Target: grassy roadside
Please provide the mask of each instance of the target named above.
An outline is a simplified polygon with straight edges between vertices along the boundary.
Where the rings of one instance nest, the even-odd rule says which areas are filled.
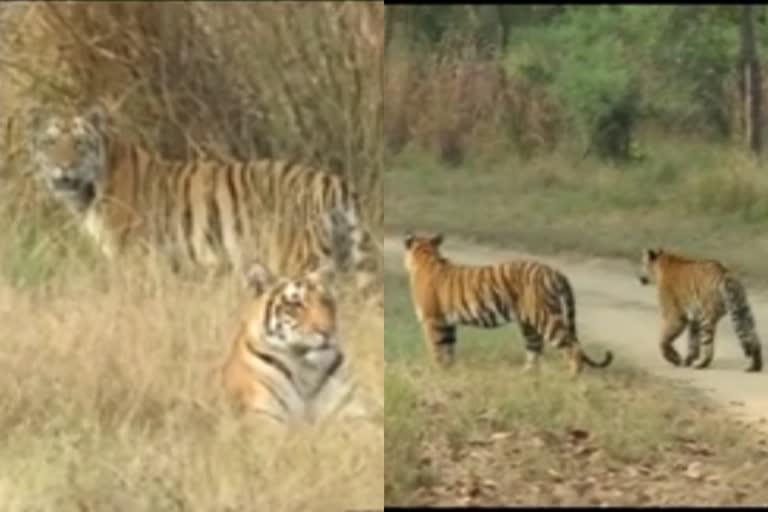
[[[767,444],[747,427],[727,419],[704,399],[617,362],[610,370],[587,370],[575,387],[568,377],[563,359],[549,350],[538,379],[518,372],[523,362],[522,344],[514,326],[493,331],[460,330],[457,365],[449,374],[430,367],[402,274],[385,275],[386,297],[385,372],[385,499],[387,505],[536,505],[749,504],[768,503],[768,489],[754,477],[768,471]],[[599,350],[586,342],[588,352]]]
[[[587,254],[635,259],[643,246],[665,246],[697,255],[718,258],[763,285],[768,284],[768,263],[764,255],[768,248],[768,232],[764,229],[768,215],[768,166],[757,164],[728,148],[679,141],[674,143],[659,142],[643,161],[622,167],[554,154],[529,161],[476,159],[460,168],[446,168],[421,154],[406,152],[392,159],[385,174],[386,231],[398,234],[407,229],[441,230],[473,240],[533,251],[553,252],[568,251]]]

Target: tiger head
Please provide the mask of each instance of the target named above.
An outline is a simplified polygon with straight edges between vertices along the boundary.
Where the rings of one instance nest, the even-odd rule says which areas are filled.
[[[266,348],[310,359],[338,353],[336,301],[329,284],[332,278],[332,269],[324,268],[308,273],[299,278],[276,277],[262,263],[253,263],[244,275],[245,284],[251,293],[251,304],[255,313],[246,318],[248,338],[257,343],[264,344]]]
[[[660,257],[664,253],[662,249],[644,249],[642,253],[641,262],[641,268],[638,277],[639,280],[642,285],[648,285],[656,282],[657,264]]]
[[[107,154],[104,130],[106,123],[106,114],[101,107],[94,107],[83,115],[68,117],[53,115],[43,116],[39,111],[32,114],[32,154],[35,176],[43,181],[56,199],[81,211],[87,208],[95,198],[97,191],[104,180],[107,163]]]
[[[437,234],[433,236],[421,236],[408,233],[404,239],[404,243],[406,251],[405,256],[405,266],[409,271],[413,269],[418,260],[426,258],[433,258],[442,259],[440,251],[440,247],[444,239],[443,234]]]

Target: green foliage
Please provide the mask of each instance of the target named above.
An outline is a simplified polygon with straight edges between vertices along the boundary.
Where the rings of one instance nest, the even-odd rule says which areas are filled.
[[[411,42],[429,45],[438,45],[445,39],[458,36],[470,40],[477,46],[492,45],[503,46],[510,29],[532,23],[553,13],[553,6],[499,5],[423,5],[421,6],[391,6],[387,8],[388,35],[392,35],[392,31],[397,26]]]
[[[653,73],[645,83],[647,108],[661,118],[668,121],[678,120],[678,124],[713,127],[722,135],[728,135],[730,127],[728,96],[728,85],[736,79],[739,47],[739,29],[736,19],[736,6],[712,6],[704,8],[697,6],[681,6],[676,8],[658,8],[656,30],[650,31],[648,40],[649,52],[653,57]]]
[[[570,10],[560,23],[554,26],[554,47],[547,50],[560,56],[557,68],[553,74],[552,88],[578,131],[583,131],[591,135],[590,143],[595,143],[601,155],[628,158],[631,123],[636,115],[637,79],[642,68],[626,65],[631,53],[632,27],[622,23],[624,16],[623,9],[612,6],[596,6],[587,8]],[[614,29],[619,26],[624,26],[624,33]]]
[[[534,131],[540,139],[555,140],[576,135],[580,149],[593,148],[599,157],[633,158],[632,147],[638,126],[652,125],[669,134],[695,131],[702,139],[729,142],[740,137],[740,29],[741,6],[722,5],[698,6],[598,5],[586,6],[440,6],[398,7],[389,23],[402,28],[402,38],[420,42],[421,67],[425,67],[424,50],[441,53],[448,39],[453,43],[442,59],[453,62],[457,70],[479,56],[499,65],[505,76],[505,97],[514,105],[533,104],[545,97],[557,106],[557,114],[564,122],[541,123],[542,116],[515,114],[516,129],[500,132],[498,138],[514,138]],[[768,55],[768,33],[763,7],[755,10],[758,57]],[[458,41],[473,49],[496,43],[502,54],[455,51]],[[472,104],[472,93],[480,104],[483,88],[465,90],[461,105]],[[542,133],[542,127],[563,133]],[[501,109],[514,111],[514,106],[500,105]],[[513,145],[525,147],[527,143],[515,140]],[[474,128],[469,125],[463,131],[468,134]],[[476,124],[486,122],[479,115]],[[478,83],[489,78],[477,76]],[[506,149],[510,144],[495,144]],[[458,108],[444,104],[443,109]],[[427,69],[422,76],[431,76]]]

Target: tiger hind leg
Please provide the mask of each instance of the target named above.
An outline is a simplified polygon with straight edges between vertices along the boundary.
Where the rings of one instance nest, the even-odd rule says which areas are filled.
[[[380,286],[379,263],[373,237],[363,224],[356,208],[336,209],[330,212],[325,221],[325,227],[330,235],[330,248],[328,257],[338,269],[349,271],[354,275],[355,285],[358,294],[367,302],[375,304],[379,309],[383,309],[383,291]]]
[[[762,366],[763,366],[761,345],[758,339],[754,344],[750,350],[749,357],[751,358],[751,362],[750,366],[745,370],[748,372],[758,372],[762,371]]]
[[[714,342],[716,325],[712,324],[703,323],[700,328],[700,341],[703,353],[701,359],[700,359],[692,365],[696,369],[704,369],[709,367],[714,357]]]
[[[568,361],[569,371],[571,378],[575,378],[579,376],[583,368],[583,358],[581,348],[579,344],[574,342],[565,348],[566,357]]]
[[[347,234],[348,256],[358,292],[366,301],[373,302],[383,307],[383,291],[380,285],[381,278],[379,270],[380,264],[378,252],[375,241],[371,233],[363,224],[357,211],[348,211],[342,228]]]
[[[688,331],[688,350],[685,358],[683,362],[683,366],[688,367],[699,358],[701,350],[701,331],[699,323],[696,321],[692,321],[689,326]]]
[[[556,313],[551,315],[547,323],[546,332],[545,336],[548,342],[555,348],[562,351],[566,359],[571,377],[575,378],[580,374],[583,368],[584,358],[582,354],[580,345],[574,335],[574,330],[564,320],[561,314]]]

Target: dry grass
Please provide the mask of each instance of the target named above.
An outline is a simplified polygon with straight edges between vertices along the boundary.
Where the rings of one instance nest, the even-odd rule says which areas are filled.
[[[494,36],[486,27],[473,34],[466,17],[445,31],[438,42],[426,42],[439,21],[430,22],[416,13],[420,7],[403,7],[390,24],[386,52],[384,136],[389,150],[396,154],[411,145],[448,165],[461,164],[477,155],[515,153],[527,157],[550,153],[555,148],[578,146],[579,159],[587,149],[587,135],[581,124],[591,116],[575,115],[576,102],[591,111],[602,111],[601,102],[619,90],[599,91],[579,74],[584,65],[574,67],[562,84],[556,75],[565,71],[565,61],[559,62],[560,56],[548,50],[560,30],[572,29],[553,20],[516,19],[507,49],[488,42]],[[642,114],[634,117],[632,139],[636,141],[644,126],[650,126],[669,137],[684,138],[693,134],[703,143],[714,139],[743,147],[743,125],[738,72],[722,76],[704,88],[709,93],[707,102],[683,92],[691,87],[693,75],[676,75],[675,66],[643,63],[643,49],[629,45],[627,49],[635,58],[630,67],[643,66],[640,89],[643,99]],[[568,34],[576,45],[581,44],[575,31]],[[763,77],[763,89],[768,88],[768,78]],[[715,120],[714,112],[726,113]],[[589,69],[588,74],[600,73]]]
[[[244,2],[215,3],[207,2],[52,2],[23,4],[3,11],[0,63],[7,71],[0,79],[0,101],[9,107],[0,121],[14,120],[12,141],[6,140],[6,148],[25,144],[25,115],[29,108],[42,105],[53,110],[78,111],[100,100],[113,110],[117,125],[127,135],[139,138],[166,157],[231,156],[242,159],[257,157],[302,159],[346,174],[365,198],[365,214],[376,229],[384,218],[381,197],[381,88],[384,6],[379,2],[330,2],[298,3]]]
[[[0,417],[0,509],[10,511],[33,510],[338,510],[354,508],[381,508],[383,501],[383,426],[379,423],[356,425],[334,422],[288,434],[271,431],[231,414],[221,395],[216,370],[223,361],[234,333],[237,309],[243,294],[235,280],[182,281],[146,259],[111,268],[85,256],[85,261],[63,260],[35,285],[11,286],[8,279],[0,280],[0,387],[5,390]],[[383,318],[343,304],[341,329],[355,374],[364,391],[383,404]]]
[[[768,167],[733,148],[683,139],[664,140],[650,133],[642,146],[646,159],[628,166],[617,166],[561,151],[525,161],[512,155],[500,159],[492,157],[472,159],[459,168],[450,168],[423,154],[408,150],[395,159],[385,177],[386,230],[399,233],[407,229],[444,230],[475,240],[538,252],[572,251],[584,254],[635,259],[642,246],[668,246],[684,252],[719,258],[752,279],[764,282],[767,268],[763,254],[768,242],[763,226],[768,210]],[[445,198],[462,197],[462,205],[458,216],[455,201]],[[744,250],[746,242],[754,250]]]
[[[384,135],[389,150],[396,153],[406,146],[412,145],[439,157],[447,164],[461,164],[465,158],[486,153],[497,153],[512,150],[530,155],[532,151],[552,149],[557,142],[560,126],[558,107],[551,97],[522,78],[510,75],[499,62],[481,55],[477,47],[459,39],[450,39],[431,52],[404,48],[395,41],[388,46],[385,59],[386,72],[384,86],[387,107],[384,119]]]
[[[698,394],[626,366],[619,360],[608,369],[585,371],[576,384],[568,377],[563,356],[547,350],[539,376],[521,373],[524,346],[515,326],[491,331],[460,329],[456,365],[449,373],[431,367],[407,292],[407,283],[403,275],[385,274],[387,327],[385,335],[387,366],[385,385],[386,476],[385,493],[386,505],[413,506],[671,505],[768,504],[764,475],[768,469],[766,441],[751,427],[734,422]],[[602,352],[586,343],[589,354]]]
[[[382,3],[312,3],[51,2],[4,5],[1,9],[0,63],[7,72],[0,77],[0,100],[11,107],[0,115],[4,128],[0,212],[0,386],[5,392],[0,418],[0,510],[337,510],[383,506],[383,425],[332,423],[289,433],[272,431],[233,416],[223,404],[215,371],[227,355],[242,294],[236,280],[171,276],[165,266],[147,258],[109,267],[77,229],[72,218],[50,202],[31,181],[16,178],[25,165],[26,130],[25,111],[36,106],[72,113],[100,100],[111,108],[118,128],[168,157],[223,156],[303,159],[344,173],[358,186],[368,219],[376,231],[383,219],[380,179],[381,56],[384,8]],[[344,302],[341,326],[355,374],[366,392],[383,404],[383,317]]]

